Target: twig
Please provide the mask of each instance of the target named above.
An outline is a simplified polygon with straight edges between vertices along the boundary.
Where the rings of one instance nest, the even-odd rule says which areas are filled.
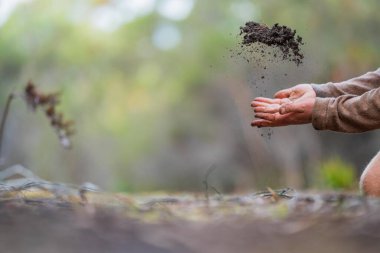
[[[223,196],[220,191],[218,191],[215,187],[211,185],[210,187],[218,196],[218,200],[223,200]]]
[[[208,184],[208,179],[212,172],[216,170],[215,164],[214,164],[210,166],[206,172],[203,182],[203,183],[205,190],[205,197],[208,204],[209,202],[209,191],[210,189],[217,193],[220,198],[222,198],[222,194],[213,186]]]
[[[179,202],[179,199],[177,198],[169,197],[165,197],[167,198],[163,198],[155,199],[151,200],[143,204],[144,207],[150,208],[157,204],[175,204]]]
[[[273,195],[273,191],[279,197],[287,199],[291,199],[295,196],[291,195],[289,195],[289,193],[295,191],[292,189],[287,187],[282,189],[276,190],[270,189],[272,190],[267,189],[266,191],[262,191],[254,193],[253,196],[254,197],[265,197],[263,198],[272,197]]]
[[[2,163],[2,151],[3,141],[5,125],[9,111],[11,103],[14,97],[14,95],[12,92],[8,97],[6,103],[3,113],[1,121],[0,130],[0,166]]]
[[[215,191],[215,193],[217,193],[220,197],[221,195],[221,194],[214,186],[210,186],[211,189]]]
[[[206,172],[203,182],[203,184],[205,188],[205,197],[207,201],[208,203],[209,201],[209,193],[208,195],[209,189],[208,178],[213,171],[214,171],[216,167],[215,168],[215,164],[212,164],[208,169]]]
[[[268,187],[267,188],[268,192],[271,194],[271,198],[272,202],[278,202],[278,201],[280,198],[278,195],[272,188]]]

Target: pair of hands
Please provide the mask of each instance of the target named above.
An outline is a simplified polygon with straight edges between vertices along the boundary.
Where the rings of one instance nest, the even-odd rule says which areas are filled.
[[[251,125],[258,127],[273,127],[291,125],[311,123],[313,110],[316,98],[316,93],[310,84],[300,84],[291,88],[279,91],[275,94],[273,98],[258,97],[253,100],[251,104],[254,110],[256,119],[252,121]]]

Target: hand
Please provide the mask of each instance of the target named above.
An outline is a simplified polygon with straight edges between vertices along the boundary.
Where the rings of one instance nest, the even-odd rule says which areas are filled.
[[[252,121],[251,125],[259,127],[271,127],[310,123],[312,118],[312,113],[316,98],[316,94],[310,84],[300,84],[288,89],[282,90],[276,93],[274,99],[258,97],[252,101],[251,105],[254,109],[255,113],[256,120]]]

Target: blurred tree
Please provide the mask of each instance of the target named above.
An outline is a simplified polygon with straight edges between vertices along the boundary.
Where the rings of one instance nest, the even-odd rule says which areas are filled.
[[[256,95],[271,95],[275,90],[302,82],[321,82],[345,79],[379,66],[379,36],[377,31],[380,21],[377,11],[378,1],[328,0],[310,2],[294,0],[279,1],[269,0],[264,1],[230,0],[217,1],[161,0],[58,1],[34,0],[19,5],[1,27],[0,42],[1,103],[11,90],[19,90],[30,79],[47,90],[63,90],[63,111],[75,119],[78,132],[74,140],[74,151],[66,152],[61,150],[48,124],[42,125],[39,118],[27,113],[22,105],[15,103],[7,126],[6,147],[6,165],[22,163],[41,176],[51,180],[79,182],[92,181],[104,187],[128,190],[201,190],[202,177],[209,166],[215,162],[217,169],[213,174],[216,186],[226,191],[272,186],[308,186],[314,180],[306,168],[318,163],[324,157],[337,153],[359,167],[370,157],[376,148],[376,143],[366,144],[365,138],[372,138],[375,133],[350,137],[315,132],[309,127],[292,127],[276,130],[271,139],[266,139],[268,132],[249,128],[249,122],[252,117],[249,101]],[[231,52],[238,48],[237,28],[249,19],[271,24],[278,22],[295,28],[306,42],[304,49],[306,53],[305,64],[299,68],[289,64],[267,62],[266,80],[259,79],[264,72],[256,62],[248,63],[235,56],[231,58]],[[360,150],[346,150],[354,142],[364,145]]]

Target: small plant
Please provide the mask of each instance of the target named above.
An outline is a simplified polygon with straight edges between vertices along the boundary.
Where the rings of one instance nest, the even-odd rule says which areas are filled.
[[[322,164],[321,169],[321,176],[322,184],[333,189],[352,189],[354,186],[356,177],[355,168],[350,164],[344,161],[338,157],[334,157],[329,159]]]
[[[3,113],[0,126],[0,159],[2,156],[2,150],[3,138],[5,127],[6,121],[8,116],[11,103],[13,99],[19,97],[23,99],[26,103],[34,112],[38,109],[43,110],[51,125],[55,130],[62,146],[65,148],[71,148],[71,143],[70,138],[74,133],[73,126],[74,122],[70,120],[65,120],[63,114],[57,111],[57,107],[59,104],[59,93],[44,93],[39,91],[36,87],[33,82],[29,81],[25,87],[24,91],[21,95],[12,93],[8,97]]]

